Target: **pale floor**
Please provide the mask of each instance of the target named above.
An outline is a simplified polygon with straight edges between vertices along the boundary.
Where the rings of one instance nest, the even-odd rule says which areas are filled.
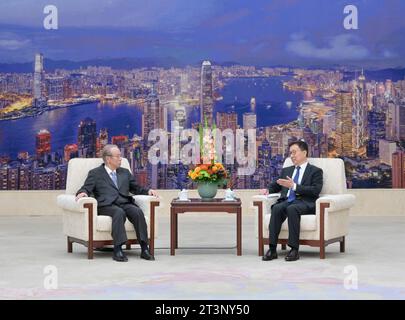
[[[58,216],[32,216],[26,217],[0,216],[0,299],[405,299],[405,217],[351,217],[350,235],[346,238],[346,253],[340,253],[338,243],[326,247],[326,260],[320,260],[317,249],[301,245],[301,260],[294,262],[284,261],[285,252],[280,252],[278,260],[263,262],[257,254],[257,241],[254,235],[253,216],[243,215],[243,256],[236,256],[235,215],[201,215],[187,214],[179,217],[179,247],[174,257],[169,254],[169,216],[163,215],[158,217],[159,237],[156,241],[155,262],[139,259],[140,251],[137,247],[127,252],[129,263],[119,263],[111,260],[111,252],[95,252],[94,260],[87,260],[85,247],[75,243],[72,254],[66,253],[66,239],[62,233],[62,218]],[[46,289],[44,284],[57,284],[57,289]],[[50,274],[58,276],[51,279]]]

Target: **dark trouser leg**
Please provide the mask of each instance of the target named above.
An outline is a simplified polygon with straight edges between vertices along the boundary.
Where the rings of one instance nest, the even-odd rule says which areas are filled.
[[[148,236],[146,220],[142,210],[138,207],[132,204],[125,204],[121,206],[124,210],[128,219],[134,226],[137,238],[143,250],[147,248],[148,242]]]
[[[306,204],[298,200],[296,200],[289,205],[286,210],[288,219],[288,226],[289,234],[288,245],[293,248],[299,249],[299,243],[300,225],[301,215],[312,214],[312,213],[309,209]]]
[[[283,223],[286,219],[287,218],[286,209],[288,205],[287,201],[283,201],[272,206],[271,213],[271,215],[269,227],[269,239],[270,247],[271,249],[275,249],[277,245],[279,233],[280,233],[281,227]]]
[[[98,210],[98,215],[106,215],[112,217],[112,232],[111,234],[114,242],[114,246],[121,245],[127,241],[127,238],[124,224],[126,220],[126,215],[123,209],[116,205],[109,205],[111,206],[99,207]]]

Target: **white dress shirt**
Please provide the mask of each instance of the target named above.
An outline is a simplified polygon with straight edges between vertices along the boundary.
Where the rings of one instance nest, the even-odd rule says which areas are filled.
[[[301,184],[302,179],[306,168],[307,167],[308,161],[305,162],[299,166],[300,168],[300,169],[298,180],[298,184]],[[289,178],[294,179],[297,169],[295,166],[292,177]],[[297,184],[295,183],[294,182],[293,190],[296,191]],[[288,197],[291,189],[289,189],[287,193],[287,199]]]

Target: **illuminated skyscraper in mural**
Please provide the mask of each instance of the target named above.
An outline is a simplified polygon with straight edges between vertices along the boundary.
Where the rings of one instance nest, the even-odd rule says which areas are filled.
[[[45,82],[46,83],[46,87],[47,97],[49,100],[63,100],[65,96],[64,92],[65,82],[64,78],[62,77],[48,77]]]
[[[79,157],[91,158],[96,156],[96,144],[97,140],[96,127],[96,122],[90,118],[86,118],[80,122],[78,129],[78,145]]]
[[[148,97],[144,106],[142,118],[142,135],[145,141],[147,141],[150,132],[155,129],[166,129],[167,124],[165,126],[165,121],[167,122],[167,109],[160,105],[160,101],[156,94],[152,93]]]
[[[356,81],[354,89],[354,101],[353,105],[354,125],[354,135],[353,144],[354,149],[358,155],[365,155],[365,144],[367,136],[367,95],[365,83],[365,76],[362,70],[362,74],[358,77],[358,81]]]
[[[36,106],[42,106],[46,104],[45,90],[44,75],[43,59],[43,55],[39,53],[38,52],[35,56],[34,69],[33,92],[34,104]]]
[[[399,135],[400,129],[399,122],[400,118],[399,114],[400,108],[398,103],[394,103],[393,101],[389,101],[388,104],[387,117],[387,121],[386,138],[389,140],[395,141],[399,141],[400,137],[399,139],[400,133]]]
[[[392,188],[405,188],[405,152],[401,151],[397,151],[399,152],[395,152],[392,156]]]
[[[367,147],[367,156],[373,158],[377,158],[379,155],[379,140],[385,139],[386,133],[385,125],[386,121],[386,113],[373,110],[368,113],[368,123],[369,139]]]
[[[353,156],[352,139],[352,120],[353,100],[352,93],[347,91],[339,91],[336,97],[336,145],[337,153],[342,156]]]
[[[38,158],[42,158],[43,156],[51,153],[51,135],[49,131],[45,129],[43,129],[38,132],[36,136],[36,154]]]
[[[205,118],[207,121],[207,125],[211,126],[213,122],[213,86],[212,69],[210,61],[203,61],[201,69],[201,87],[200,106],[201,122],[205,124]]]
[[[78,157],[78,148],[77,144],[66,144],[64,148],[64,161],[67,162],[71,159],[74,158]]]
[[[405,140],[405,100],[403,100],[400,102],[399,109],[399,113],[398,111],[399,117],[399,137],[401,140]]]
[[[99,133],[97,140],[97,156],[99,156],[101,155],[101,151],[104,147],[104,146],[108,144],[108,129],[106,128],[102,128]]]

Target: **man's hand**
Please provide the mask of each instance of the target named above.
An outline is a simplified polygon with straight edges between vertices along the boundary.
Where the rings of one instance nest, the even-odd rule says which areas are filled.
[[[88,197],[88,196],[85,192],[81,192],[83,193],[79,193],[76,197],[75,199],[77,202],[80,198],[84,197]]]
[[[158,195],[156,191],[151,189],[148,191],[148,195],[158,197]]]
[[[269,194],[269,190],[267,189],[261,189],[260,191],[259,189],[259,194],[262,195],[268,195]]]
[[[294,187],[294,182],[291,178],[287,176],[287,179],[279,179],[278,178],[277,183],[280,185],[289,189],[290,189]]]

